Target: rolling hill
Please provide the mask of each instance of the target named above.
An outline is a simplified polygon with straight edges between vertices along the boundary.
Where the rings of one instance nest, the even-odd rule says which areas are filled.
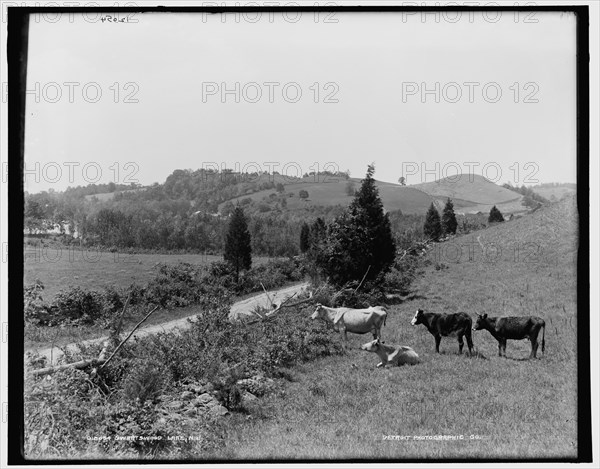
[[[416,184],[411,186],[428,194],[436,200],[438,208],[442,207],[448,197],[452,199],[457,213],[472,213],[480,211],[487,213],[495,204],[504,214],[527,211],[521,204],[522,196],[512,191],[497,185],[481,176],[472,174],[463,174],[459,177],[448,177],[432,182]]]
[[[304,179],[305,182],[294,183],[285,185],[285,190],[288,195],[287,202],[287,210],[295,210],[307,208],[314,206],[327,206],[338,205],[347,206],[354,197],[347,194],[347,182],[353,183],[356,190],[360,187],[360,179],[352,178],[346,180],[342,178],[338,179],[331,177],[320,180],[315,181],[313,176]],[[401,210],[404,214],[424,213],[433,200],[428,194],[416,188],[378,181],[377,186],[384,206],[387,211]],[[252,201],[258,202],[268,197],[276,191],[271,189],[261,191],[241,197],[234,198],[229,201],[235,203],[249,197]],[[302,190],[307,191],[309,195],[308,199],[301,199],[298,192]],[[218,206],[221,209],[226,202]]]
[[[557,200],[561,200],[570,195],[576,193],[576,186],[573,184],[562,184],[553,186],[551,185],[545,185],[544,184],[537,186],[533,186],[532,188],[536,193],[545,198],[552,201]]]
[[[521,204],[523,197],[519,194],[497,185],[481,176],[464,174],[459,178],[445,178],[437,181],[407,186],[377,181],[377,186],[386,211],[400,210],[405,214],[424,214],[433,200],[441,212],[448,197],[452,198],[457,214],[488,212],[495,204],[505,214],[524,212],[528,210]],[[314,181],[314,175],[301,181],[285,185],[288,210],[296,210],[315,206],[348,205],[353,198],[347,194],[347,186],[350,182],[357,190],[360,186],[360,179],[352,178],[346,180],[342,178],[336,179],[331,177],[318,181]],[[273,194],[275,190],[264,190],[229,200],[234,204],[246,198],[258,203]],[[306,190],[310,196],[305,200],[298,198],[299,190]],[[226,202],[218,206],[221,209]]]

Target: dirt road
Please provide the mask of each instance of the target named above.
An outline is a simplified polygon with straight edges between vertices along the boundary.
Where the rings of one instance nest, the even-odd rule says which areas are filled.
[[[261,293],[233,304],[230,311],[229,319],[236,319],[245,315],[249,315],[251,310],[257,305],[266,307],[269,303],[265,294]],[[142,327],[135,332],[132,337],[141,337],[152,334],[169,331],[176,329],[182,330],[189,327],[188,317],[194,316],[193,314],[189,316],[160,324]],[[301,291],[306,290],[308,283],[304,283],[268,292],[273,303],[279,303],[295,293],[300,294]],[[55,364],[59,358],[64,353],[59,349],[55,347],[36,350],[41,355],[46,356],[49,364]],[[82,343],[88,345],[105,342],[108,338],[108,336],[83,341]],[[76,344],[72,343],[65,346],[70,349],[74,349]],[[125,335],[129,332],[125,330]]]

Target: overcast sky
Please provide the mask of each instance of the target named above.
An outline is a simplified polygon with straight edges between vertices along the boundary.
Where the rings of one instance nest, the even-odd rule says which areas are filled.
[[[336,13],[333,18],[304,12],[300,17],[264,13],[260,16],[150,13],[134,15],[129,23],[101,22],[99,16],[32,17],[30,29],[25,162],[27,171],[25,189],[31,192],[97,182],[138,182],[144,185],[163,181],[175,169],[210,167],[273,170],[293,175],[320,169],[350,170],[352,177],[363,177],[368,163],[375,162],[375,178],[395,183],[404,174],[409,185],[469,171],[499,183],[576,182],[576,77],[575,16],[565,13],[512,14],[449,13],[445,16],[395,13]]]

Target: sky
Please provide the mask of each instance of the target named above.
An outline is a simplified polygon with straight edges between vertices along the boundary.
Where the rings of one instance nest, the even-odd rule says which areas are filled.
[[[294,176],[317,170],[349,170],[352,177],[363,177],[370,162],[375,164],[375,179],[396,183],[402,175],[410,185],[462,173],[479,174],[497,183],[528,184],[576,181],[576,74],[575,17],[568,13],[536,12],[533,17],[507,12],[448,13],[439,16],[401,13],[336,13],[331,17],[304,12],[300,15],[264,12],[260,17],[255,14],[137,13],[121,22],[101,21],[101,15],[64,14],[59,17],[32,16],[30,26],[25,158],[25,190],[32,192],[93,183],[161,183],[176,169],[223,168],[246,171],[275,171]]]

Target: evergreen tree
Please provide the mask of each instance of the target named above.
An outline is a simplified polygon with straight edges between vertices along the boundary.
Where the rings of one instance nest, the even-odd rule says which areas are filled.
[[[235,270],[236,274],[236,279],[238,279],[240,270],[245,270],[250,269],[252,262],[251,251],[251,237],[248,228],[246,219],[242,208],[238,206],[234,209],[229,226],[225,241],[224,252],[224,260],[228,262]]]
[[[310,229],[307,223],[303,223],[300,234],[300,251],[303,253],[307,252],[310,247]]]
[[[504,218],[502,214],[497,208],[496,206],[493,206],[490,212],[488,220],[488,223],[500,222],[504,222]]]
[[[423,230],[424,234],[429,238],[437,242],[442,234],[442,228],[439,214],[437,210],[432,202],[428,210]]]
[[[373,280],[381,273],[385,273],[394,261],[396,248],[388,215],[384,213],[383,206],[373,177],[374,167],[369,165],[367,173],[347,211],[335,219],[329,228],[329,234],[323,255],[318,256],[317,261],[319,265],[335,284],[341,285],[351,280],[361,280],[368,270],[367,280]]]
[[[457,222],[453,207],[453,204],[450,198],[448,198],[442,214],[442,225],[443,231],[447,234],[455,234],[457,229],[458,222]]]
[[[319,255],[323,249],[323,245],[325,244],[327,235],[327,226],[322,218],[318,217],[315,221],[310,227],[309,240],[309,245],[308,254],[311,259],[316,260]]]

